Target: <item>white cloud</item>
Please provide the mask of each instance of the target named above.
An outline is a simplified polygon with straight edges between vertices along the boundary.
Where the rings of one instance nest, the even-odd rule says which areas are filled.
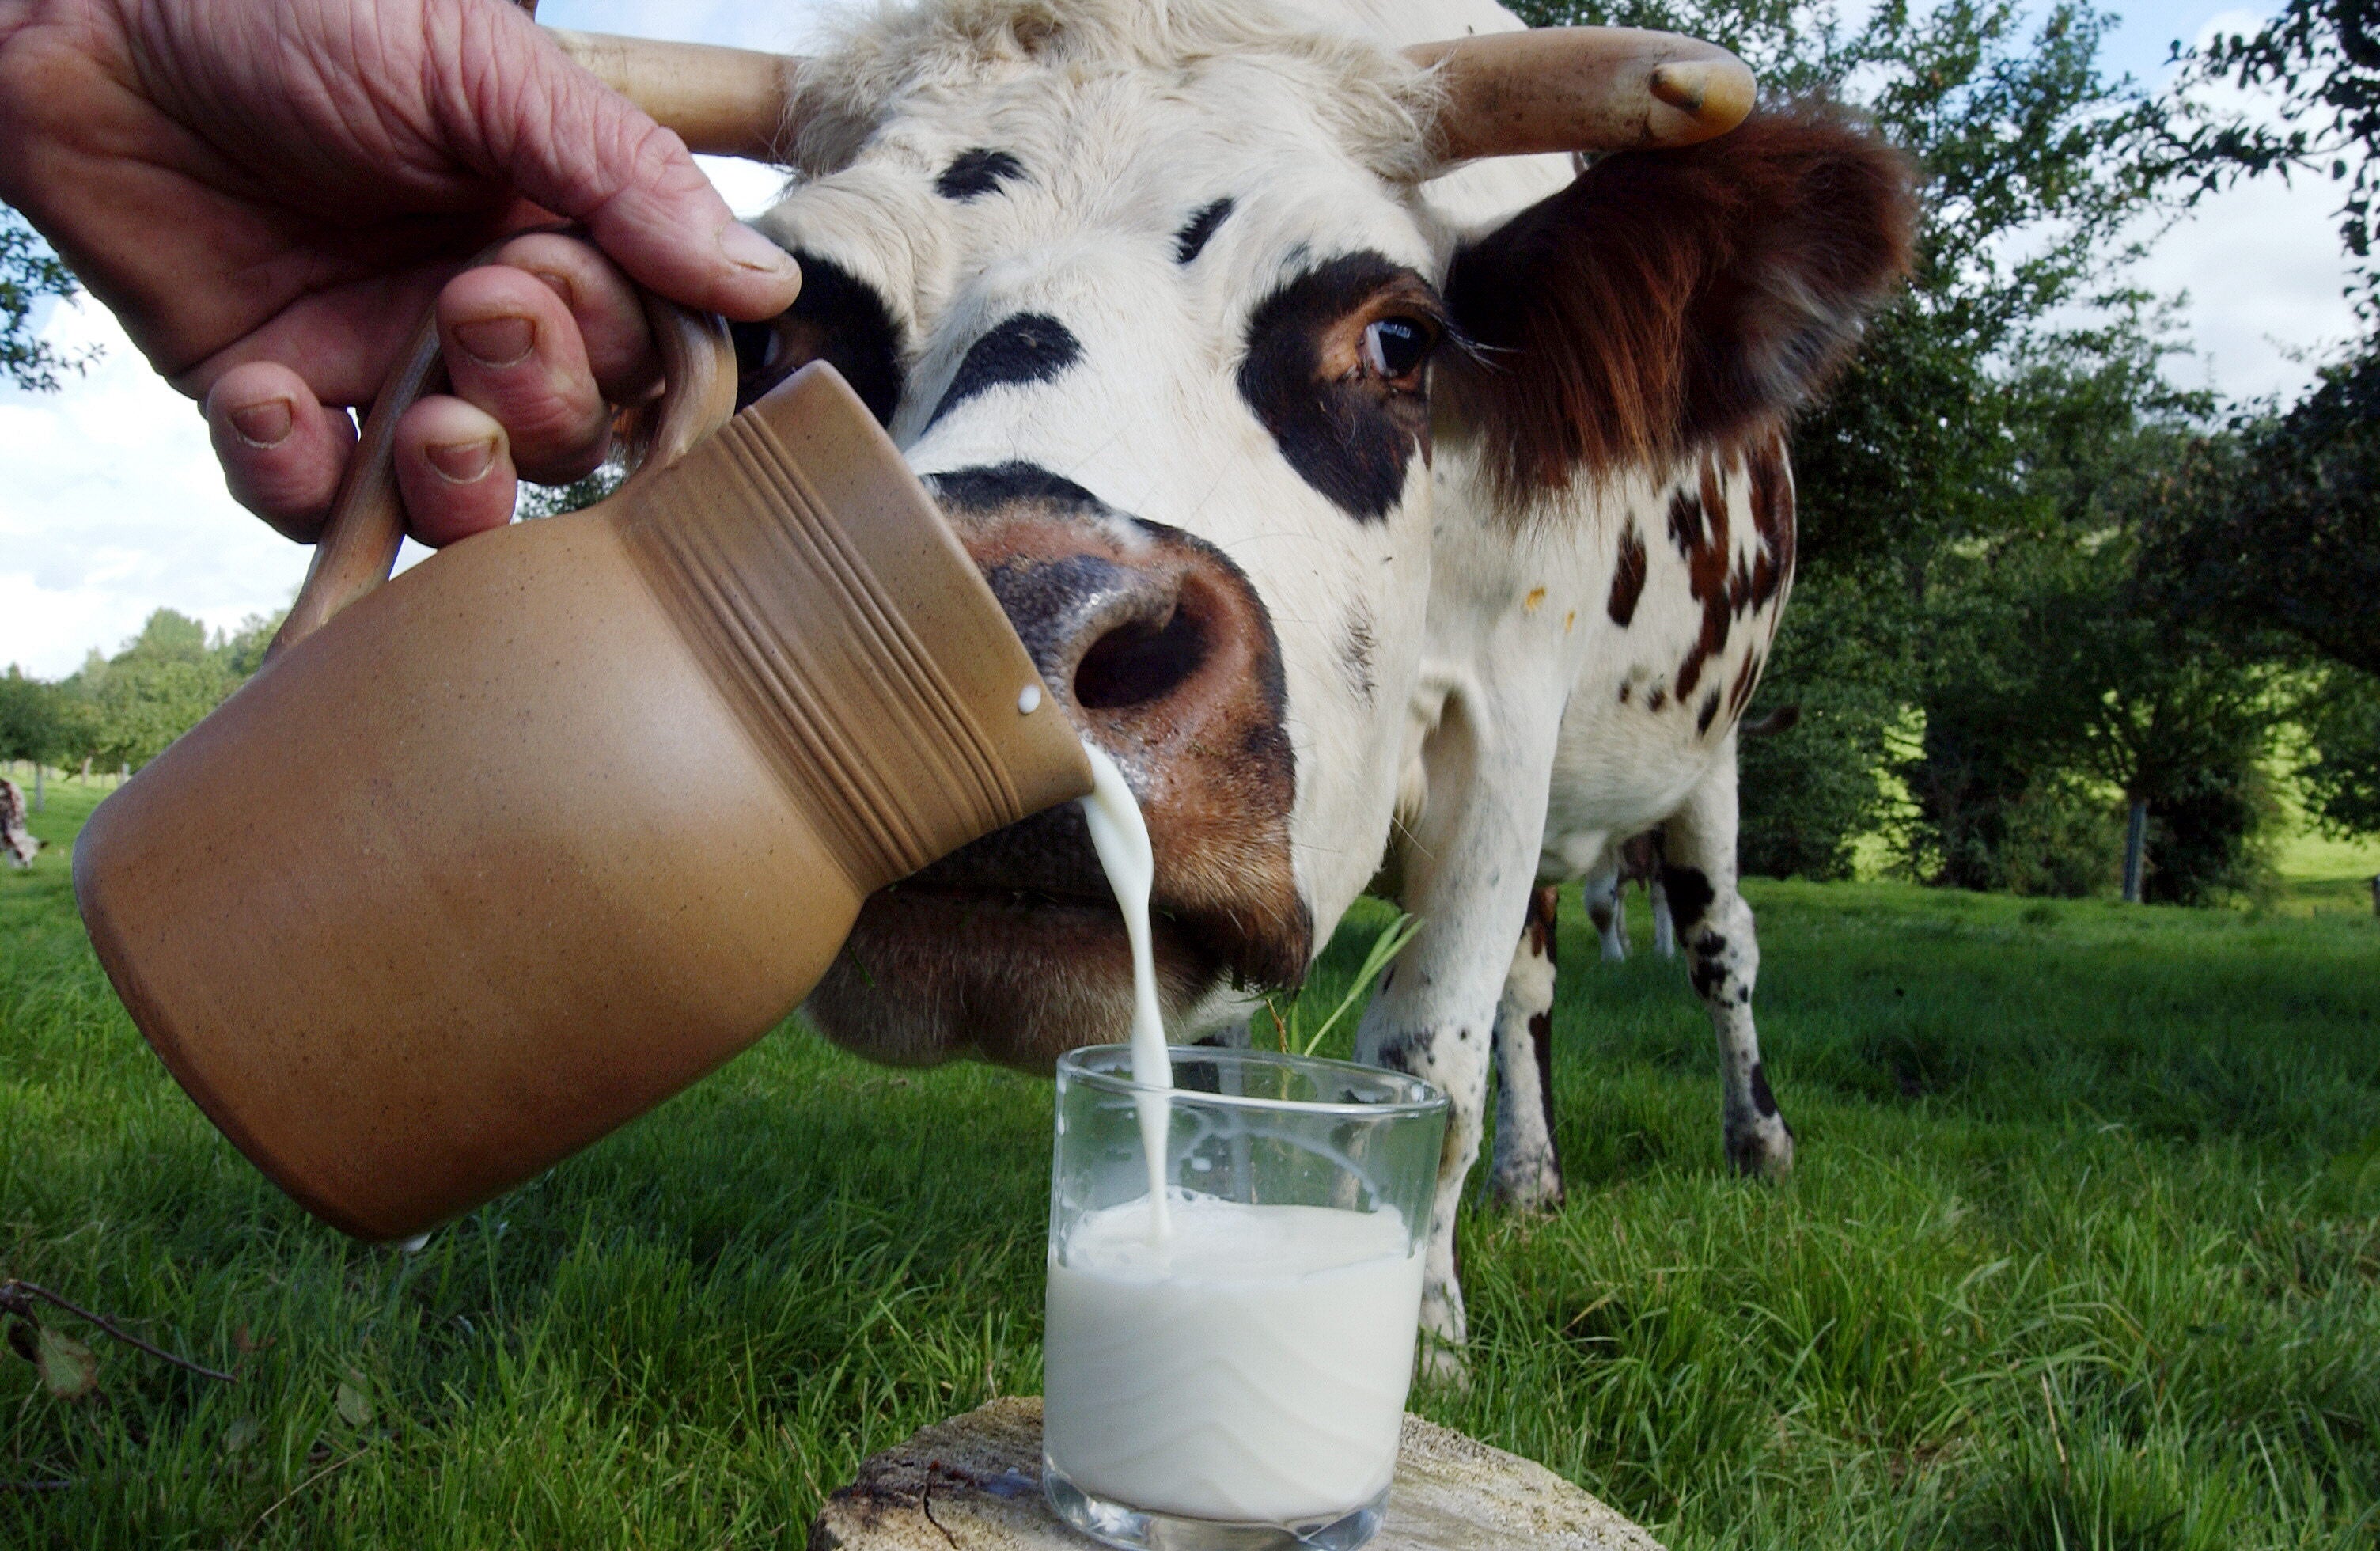
[[[2350,270],[2336,229],[2341,188],[2325,179],[2302,177],[2289,183],[2269,175],[2204,200],[2156,244],[2136,278],[2160,295],[2187,295],[2180,320],[2198,350],[2198,364],[2179,364],[2176,371],[2236,398],[2273,394],[2293,397],[2312,380],[2312,369],[2356,333],[2351,306],[2344,295]],[[2222,87],[2197,93],[2210,106],[2267,123],[2277,122],[2277,96]],[[2253,32],[2264,18],[2254,10],[2228,9],[2205,17],[2190,34],[2201,47],[2218,33]]]
[[[42,333],[63,351],[97,344],[103,352],[89,371],[52,395],[0,389],[0,660],[17,661],[42,677],[70,672],[94,645],[111,652],[158,606],[171,606],[222,628],[284,603],[304,573],[308,551],[279,538],[228,499],[197,408],[155,376],[107,311],[89,301],[57,308]]]

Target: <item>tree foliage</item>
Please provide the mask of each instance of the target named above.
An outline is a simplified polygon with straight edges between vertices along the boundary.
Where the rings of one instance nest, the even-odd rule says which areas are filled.
[[[69,297],[78,289],[76,280],[39,235],[10,208],[0,204],[0,373],[21,388],[34,391],[55,390],[62,371],[79,370],[84,357],[63,355],[32,333],[35,306],[45,298]]]
[[[2346,249],[2361,261],[2371,257],[2374,197],[2380,192],[2380,164],[2372,154],[2380,142],[2380,6],[2373,0],[2290,0],[2256,32],[2220,34],[2185,60],[2186,70],[2174,98],[2167,161],[2207,192],[2243,178],[2271,173],[2325,176],[2343,185],[2339,234]],[[2226,85],[2277,93],[2275,124],[2209,96],[2204,87]]]
[[[253,615],[236,632],[210,634],[202,624],[166,608],[152,612],[140,632],[111,658],[93,650],[77,673],[55,683],[32,679],[13,664],[0,680],[0,757],[70,766],[88,759],[100,766],[142,766],[199,721],[258,669],[279,620]]]

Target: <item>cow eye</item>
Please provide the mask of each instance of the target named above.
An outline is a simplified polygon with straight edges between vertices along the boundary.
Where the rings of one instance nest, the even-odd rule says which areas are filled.
[[[1419,370],[1435,342],[1433,329],[1417,319],[1390,316],[1374,321],[1365,330],[1364,353],[1366,365],[1379,376],[1391,380],[1406,378]]]

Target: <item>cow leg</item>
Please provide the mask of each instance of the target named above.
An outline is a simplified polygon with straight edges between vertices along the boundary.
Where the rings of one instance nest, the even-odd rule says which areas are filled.
[[[1676,957],[1677,944],[1674,922],[1664,883],[1658,870],[1647,881],[1648,906],[1652,920],[1653,948],[1658,956],[1667,959]]]
[[[1550,1076],[1552,1016],[1557,964],[1556,934],[1559,888],[1548,884],[1536,890],[1496,1015],[1494,1044],[1498,1085],[1498,1114],[1488,1194],[1493,1204],[1512,1210],[1551,1210],[1562,1205],[1563,1188],[1555,1141]]]
[[[1428,1233],[1422,1312],[1427,1373],[1442,1379],[1460,1378],[1465,1323],[1455,1258],[1455,1231],[1464,1184],[1481,1145],[1497,1007],[1536,885],[1552,765],[1556,721],[1543,708],[1560,703],[1560,689],[1524,683],[1502,687],[1506,703],[1480,708],[1451,704],[1423,750],[1427,796],[1402,845],[1402,903],[1422,923],[1365,1012],[1355,1046],[1356,1060],[1422,1077],[1449,1096],[1449,1117]],[[1499,660],[1543,670],[1550,654],[1517,647]]]
[[[1663,878],[1679,935],[1684,943],[1692,983],[1706,1003],[1718,1044],[1724,1094],[1723,1132],[1728,1158],[1741,1173],[1779,1177],[1791,1169],[1794,1138],[1779,1111],[1762,1068],[1752,1007],[1759,957],[1753,914],[1738,891],[1736,766],[1731,747],[1668,826]]]
[[[1601,940],[1601,958],[1607,962],[1623,961],[1627,956],[1627,934],[1623,889],[1618,853],[1609,851],[1584,880],[1583,894],[1589,916]]]

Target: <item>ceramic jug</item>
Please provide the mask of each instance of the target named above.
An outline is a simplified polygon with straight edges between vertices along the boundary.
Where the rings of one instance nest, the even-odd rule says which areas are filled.
[[[984,582],[873,418],[829,367],[812,366],[731,420],[735,369],[723,325],[650,301],[669,383],[650,453],[618,493],[585,512],[504,527],[457,543],[382,586],[403,529],[388,454],[396,416],[438,380],[435,333],[425,321],[401,373],[374,407],[310,578],[266,666],[213,713],[99,806],[75,848],[74,888],[100,960],[140,1030],[203,1111],[279,1186],[327,1222],[367,1240],[407,1239],[532,1176],[674,1094],[758,1039],[801,1000],[838,951],[864,896],[974,838],[1092,787],[1085,755]]]

